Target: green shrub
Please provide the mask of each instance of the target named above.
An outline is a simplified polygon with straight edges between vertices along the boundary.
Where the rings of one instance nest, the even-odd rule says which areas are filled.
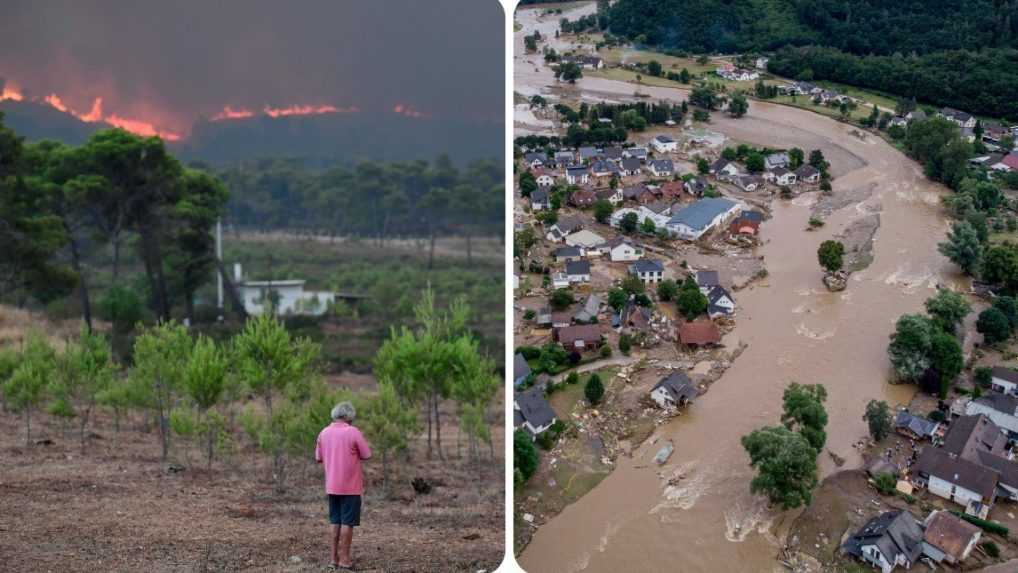
[[[603,358],[607,358],[611,357],[612,353],[612,351],[611,347],[607,345],[603,345],[601,348],[600,352],[600,356]]]
[[[982,548],[991,558],[996,559],[1000,557],[1000,550],[998,546],[992,541],[987,541],[981,545]]]
[[[956,515],[962,519],[971,523],[981,528],[985,531],[1007,537],[1009,533],[1009,528],[1003,524],[993,521],[985,520],[956,511],[951,511]]]
[[[893,474],[886,472],[878,473],[874,478],[874,486],[882,495],[889,495],[894,493],[895,491],[897,480]]]

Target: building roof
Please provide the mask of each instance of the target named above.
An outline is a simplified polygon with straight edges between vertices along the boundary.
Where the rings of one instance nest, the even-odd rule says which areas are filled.
[[[559,329],[557,336],[560,343],[567,346],[573,346],[576,341],[590,342],[599,341],[601,336],[601,329],[599,325],[594,324],[592,325],[573,325]]]
[[[666,159],[658,159],[660,160],[655,160],[650,163],[651,168],[656,171],[674,171],[674,165],[672,160]]]
[[[568,261],[565,266],[567,275],[585,275],[590,274],[590,262],[586,260],[581,260],[577,261]]]
[[[1008,382],[1018,384],[1018,370],[999,366],[991,368],[991,376],[994,378],[998,378]]]
[[[568,166],[567,169],[567,174],[573,176],[582,175],[588,172],[588,168],[585,166]]]
[[[1011,152],[1000,161],[1005,165],[1014,170],[1018,170],[1018,156],[1015,152]]]
[[[524,158],[527,163],[533,163],[536,159],[542,162],[547,161],[548,158],[546,153],[542,151],[543,152],[528,152],[524,154]]]
[[[527,376],[532,372],[524,356],[520,353],[516,353],[514,356],[513,369],[513,374],[514,380],[518,380]]]
[[[589,322],[590,320],[598,315],[602,302],[601,298],[595,294],[590,294],[578,311],[577,310],[573,316],[574,319],[579,322]]]
[[[678,328],[677,334],[681,343],[689,345],[695,345],[716,344],[720,342],[721,338],[720,332],[717,326],[710,319],[700,319],[690,322],[683,322]]]
[[[696,284],[701,287],[710,287],[720,285],[719,274],[717,270],[703,270],[701,271],[697,271],[695,277]]]
[[[583,146],[578,149],[578,153],[581,158],[590,158],[595,157],[600,154],[597,148],[590,146]]]
[[[800,178],[807,178],[819,174],[819,170],[811,165],[807,164],[803,164],[793,172]]]
[[[579,247],[573,246],[564,246],[559,248],[554,251],[554,258],[581,257],[581,251]]]
[[[632,263],[629,268],[631,273],[664,272],[664,265],[660,261],[652,259],[641,259]]]
[[[939,424],[928,419],[912,415],[906,410],[903,409],[898,411],[895,417],[894,423],[895,429],[906,429],[919,436],[932,436]]]
[[[669,136],[664,134],[660,134],[655,137],[654,140],[660,143],[672,143],[676,141]]]
[[[538,428],[552,423],[556,417],[554,411],[546,400],[542,389],[536,386],[521,392],[517,392],[514,397],[515,405],[514,417],[516,421],[516,426],[522,425],[524,421],[529,422],[531,426]]]
[[[915,563],[921,554],[923,533],[916,519],[908,511],[898,511],[886,512],[870,520],[854,535],[848,539],[843,547],[849,553],[858,557],[862,555],[861,551],[864,546],[875,545],[888,561],[894,562],[897,556],[904,555],[910,564]]]
[[[642,163],[638,157],[633,156],[631,157],[626,157],[621,160],[621,166],[623,170],[628,171],[636,171],[640,168]]]
[[[924,537],[925,541],[951,557],[956,561],[960,561],[973,538],[981,534],[980,528],[944,510],[932,512],[926,520]]]
[[[613,159],[617,159],[621,158],[623,153],[623,149],[617,145],[613,147],[605,148],[603,154],[606,158]]]
[[[604,244],[605,240],[602,236],[588,229],[582,229],[571,234],[566,237],[567,241],[588,248],[596,247]]]
[[[549,192],[544,189],[537,189],[531,192],[530,197],[531,204],[538,203],[544,204],[548,202],[549,198]]]
[[[990,392],[977,399],[973,400],[972,403],[980,404],[1007,415],[1015,416],[1018,411],[1018,396],[996,392]]]
[[[916,470],[922,474],[933,476],[946,480],[978,494],[984,499],[992,499],[995,491],[998,480],[997,472],[978,463],[959,457],[954,457],[942,448],[927,446],[922,450],[916,465]]]
[[[583,219],[578,216],[566,216],[558,219],[552,227],[557,227],[560,233],[564,235],[569,233],[583,226]]]
[[[705,198],[697,201],[684,208],[677,213],[675,213],[668,224],[683,224],[693,229],[700,230],[704,229],[718,216],[732,209],[736,204],[732,201],[720,198]]]
[[[987,451],[999,455],[1004,453],[1008,440],[999,427],[983,415],[961,416],[952,423],[946,436],[943,449],[950,454],[976,461],[976,451]]]
[[[668,393],[674,402],[678,403],[683,400],[692,401],[700,394],[697,388],[685,373],[676,371],[663,378],[652,387],[651,392],[656,390],[662,388]]]

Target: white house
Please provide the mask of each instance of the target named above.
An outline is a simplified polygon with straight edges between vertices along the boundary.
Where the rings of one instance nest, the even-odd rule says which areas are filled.
[[[674,408],[691,402],[698,396],[699,391],[686,374],[679,372],[674,372],[657,382],[650,392],[651,399],[661,408]]]
[[[787,153],[775,153],[765,156],[765,168],[769,171],[778,167],[787,168],[790,163],[790,159]]]
[[[237,263],[235,270],[238,294],[242,301],[246,312],[251,315],[261,315],[274,305],[276,315],[306,315],[319,316],[325,313],[336,298],[334,291],[304,291],[306,281],[297,279],[289,280],[245,281],[241,280],[241,267]]]
[[[677,151],[678,146],[678,142],[669,136],[662,134],[652,139],[650,143],[651,147],[658,153],[672,153]]]
[[[606,200],[614,206],[622,203],[624,199],[623,190],[620,186],[614,189],[608,189],[595,192],[595,195],[598,200]]]
[[[955,564],[965,560],[971,553],[981,538],[981,529],[945,510],[934,510],[926,519],[924,523],[923,553],[939,563],[944,562]]]
[[[971,416],[983,414],[995,424],[1013,436],[1018,436],[1018,397],[1013,394],[1006,394],[995,392],[991,392],[972,400],[966,406],[966,415]]]
[[[697,240],[706,233],[724,223],[726,219],[741,212],[741,205],[728,199],[716,198],[705,198],[697,201],[682,209],[671,217],[665,226],[669,231],[683,239],[690,240]]]
[[[550,195],[546,189],[538,189],[531,192],[530,197],[531,209],[534,211],[541,211],[550,208]]]
[[[1008,394],[1018,394],[1016,390],[1018,387],[1018,370],[1002,367],[994,367],[991,371],[991,389],[997,392]]]
[[[590,177],[590,173],[587,167],[581,166],[574,166],[566,168],[566,181],[572,185],[588,184]]]
[[[605,245],[605,239],[592,231],[585,229],[572,233],[565,238],[565,243],[568,245],[582,248],[587,256],[596,256],[602,254],[601,247]]]
[[[563,288],[567,288],[571,285],[569,278],[567,274],[562,272],[557,272],[552,274],[552,284],[553,288],[558,289]]]
[[[542,173],[535,178],[536,182],[539,187],[550,187],[554,185],[554,177],[547,173]]]
[[[521,392],[514,393],[514,428],[523,429],[533,438],[548,430],[556,421],[556,415],[545,398],[543,388],[535,386]]]
[[[612,227],[619,228],[624,217],[630,213],[636,213],[638,224],[643,224],[646,219],[651,219],[654,223],[656,228],[664,228],[667,224],[669,220],[668,216],[659,214],[655,212],[643,205],[636,208],[630,208],[628,207],[620,209],[612,213],[610,221]]]
[[[626,262],[639,260],[643,255],[643,249],[632,244],[623,237],[618,237],[608,243],[609,254],[611,262]]]
[[[766,179],[769,176],[774,183],[778,185],[795,185],[797,177],[795,172],[790,171],[783,167],[775,167],[764,176]]]
[[[739,174],[738,166],[733,162],[731,162],[723,158],[720,158],[712,163],[709,168],[709,173],[719,177],[727,175],[728,176],[734,176]]]
[[[590,274],[591,266],[589,261],[582,260],[580,261],[573,261],[567,262],[565,266],[567,279],[570,284],[575,283],[590,282]]]
[[[665,159],[661,160],[656,160],[650,161],[647,165],[648,172],[657,177],[663,177],[672,175],[674,172],[674,163],[670,160]]]
[[[635,158],[644,161],[648,158],[648,150],[644,147],[631,147],[623,150],[623,157],[628,158]]]
[[[705,294],[708,301],[708,314],[712,319],[721,316],[729,316],[733,314],[735,309],[735,302],[731,295],[721,286],[716,285],[708,289]]]
[[[946,107],[939,111],[937,115],[945,118],[957,124],[962,128],[968,128],[970,129],[975,127],[977,120],[974,116],[966,112],[951,108]]]
[[[664,266],[660,261],[654,260],[638,260],[629,266],[628,270],[629,274],[636,276],[645,283],[657,283],[664,279]]]
[[[923,532],[917,520],[907,511],[897,510],[883,513],[867,522],[861,529],[845,541],[843,548],[846,552],[877,568],[883,573],[890,573],[898,566],[909,569],[918,563],[922,554],[922,546]]]

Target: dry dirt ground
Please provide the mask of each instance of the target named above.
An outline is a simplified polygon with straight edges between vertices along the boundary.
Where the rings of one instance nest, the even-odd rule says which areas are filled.
[[[0,411],[0,570],[22,572],[91,571],[130,572],[233,571],[296,572],[323,571],[328,563],[328,529],[320,468],[308,462],[293,462],[286,494],[273,494],[267,459],[245,446],[207,472],[197,453],[175,459],[184,471],[171,471],[169,464],[160,462],[157,434],[137,430],[138,419],[124,425],[117,436],[108,420],[101,420],[82,453],[75,430],[66,435],[58,424],[38,414],[33,421],[33,441],[44,441],[26,448],[22,418]],[[421,441],[415,444],[412,462],[401,461],[391,500],[382,495],[380,462],[368,462],[362,526],[355,531],[354,556],[358,571],[493,571],[504,558],[504,481],[501,432],[494,432],[496,458],[474,465],[456,457],[455,427],[451,423],[442,435],[451,461],[427,461]],[[416,495],[409,481],[419,476],[435,486],[428,495]]]

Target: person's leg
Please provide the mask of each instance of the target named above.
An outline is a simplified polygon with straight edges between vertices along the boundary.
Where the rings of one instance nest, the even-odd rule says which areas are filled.
[[[339,551],[341,532],[342,526],[335,524],[330,524],[331,552],[331,564],[340,564]]]
[[[339,529],[339,541],[340,549],[338,557],[338,564],[343,567],[348,567],[352,566],[353,562],[351,554],[351,549],[353,534],[353,526],[347,525],[342,525]]]

